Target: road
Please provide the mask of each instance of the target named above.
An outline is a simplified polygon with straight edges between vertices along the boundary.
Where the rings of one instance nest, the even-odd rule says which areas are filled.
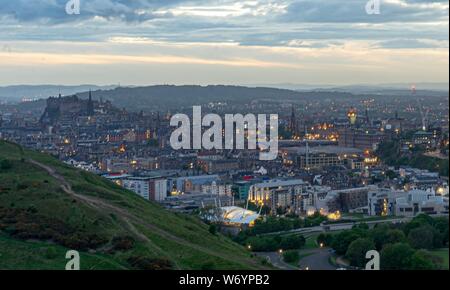
[[[336,231],[352,229],[353,226],[360,222],[356,221],[351,223],[343,223],[331,224],[327,225],[328,229],[326,231],[324,225],[314,227],[302,228],[286,231],[276,232],[261,234],[261,236],[268,235],[288,234],[293,233],[297,233],[302,234],[322,232],[329,231]],[[399,218],[387,219],[371,221],[361,221],[371,226],[376,224],[385,223],[402,223],[410,220],[413,218],[406,217],[404,218]]]
[[[279,269],[284,270],[298,270],[300,269],[296,267],[287,263],[286,263],[282,260],[282,256],[277,252],[258,252],[257,255],[261,257],[267,258],[268,261],[274,266]]]
[[[329,263],[330,255],[329,249],[323,248],[319,248],[321,249],[317,249],[301,251],[301,254],[307,254],[309,255],[301,259],[299,264],[301,269],[316,270],[334,270],[338,269]]]
[[[264,252],[256,253],[258,256],[266,258],[273,266],[281,270],[336,270],[336,267],[330,264],[329,261],[331,254],[328,249],[316,249],[301,250],[299,255],[306,255],[299,261],[299,267],[296,267],[283,261],[282,257],[279,253],[275,252]]]

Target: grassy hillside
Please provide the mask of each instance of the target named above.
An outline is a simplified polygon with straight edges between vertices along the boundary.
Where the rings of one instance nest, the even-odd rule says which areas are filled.
[[[210,234],[207,226],[192,216],[172,213],[100,177],[71,168],[46,154],[25,150],[14,144],[0,141],[0,269],[64,269],[66,251],[72,248],[81,252],[81,269],[257,269],[265,267],[260,261],[253,259],[246,250],[223,236]]]

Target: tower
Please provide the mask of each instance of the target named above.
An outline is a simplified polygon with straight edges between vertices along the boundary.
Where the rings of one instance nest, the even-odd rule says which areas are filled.
[[[370,125],[369,111],[367,106],[366,108],[365,111],[365,121],[367,125]]]
[[[294,105],[292,105],[291,114],[289,125],[289,129],[291,132],[293,136],[297,135],[298,131],[297,125],[297,121],[295,113]]]
[[[90,89],[89,93],[89,97],[87,107],[87,115],[89,116],[93,116],[94,114],[94,106],[92,98],[92,93]]]
[[[351,125],[355,125],[356,124],[357,116],[357,110],[355,108],[351,107],[347,114],[347,116],[349,120]]]

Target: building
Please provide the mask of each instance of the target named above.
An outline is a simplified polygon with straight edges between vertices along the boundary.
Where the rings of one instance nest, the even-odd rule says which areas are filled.
[[[400,177],[408,180],[408,187],[413,188],[424,190],[428,190],[434,188],[438,185],[442,183],[440,176],[438,172],[432,172],[425,170],[415,168],[407,167],[400,167],[399,172]]]
[[[227,195],[228,196],[232,196],[232,185],[227,183],[214,181],[210,184],[205,184],[201,186],[202,190],[201,191],[205,193],[210,193],[214,195],[221,196]]]
[[[376,189],[369,192],[368,197],[368,214],[372,216],[405,216],[412,217],[421,213],[432,214],[448,214],[449,201],[447,197],[440,196],[431,191],[418,190],[404,191],[396,191],[388,189]]]
[[[112,181],[118,185],[123,187],[134,192],[144,198],[144,199],[158,202],[162,202],[167,196],[168,191],[167,188],[167,179],[160,177],[137,177],[126,174],[109,174],[104,176],[106,178]]]
[[[229,196],[221,196],[213,195],[209,193],[195,192],[190,192],[192,193],[181,194],[167,197],[162,204],[168,209],[180,212],[189,213],[195,210],[203,208],[217,208],[229,206],[233,206],[233,198]]]
[[[404,194],[403,192],[395,191],[385,188],[381,188],[372,190],[368,194],[368,214],[372,216],[391,216],[395,215],[396,211],[396,207],[395,206],[396,202],[396,198],[400,197]]]
[[[366,187],[350,188],[346,189],[329,191],[325,198],[318,200],[316,207],[320,208],[328,212],[349,212],[359,210],[364,210],[363,208],[367,207],[368,203],[368,197],[369,191],[374,189],[374,186],[368,186]]]
[[[346,127],[339,131],[339,146],[346,147],[357,148],[363,150],[369,150],[371,151],[376,149],[380,143],[386,139],[386,135],[382,132],[374,130],[355,129]]]
[[[234,171],[239,169],[239,162],[238,160],[228,159],[217,160],[213,159],[205,160],[200,160],[200,159],[197,161],[200,168],[205,172],[210,174],[217,173]]]
[[[206,185],[210,185],[214,182],[218,183],[220,180],[219,175],[199,175],[197,176],[186,176],[173,178],[169,178],[168,183],[169,190],[171,191],[172,195],[175,195],[183,193],[192,192],[202,192],[202,186]]]
[[[400,216],[415,216],[420,213],[433,214],[449,214],[449,202],[448,198],[441,196],[437,196],[429,192],[420,190],[414,190],[407,192],[404,196],[396,198],[395,205],[395,215]]]
[[[108,158],[104,158],[100,164],[100,168],[104,171],[109,172],[116,172],[131,173],[136,172],[140,170],[156,170],[160,168],[158,159],[154,157],[142,158],[134,158],[132,159],[116,157],[112,157]]]
[[[258,213],[242,208],[234,206],[229,206],[227,207],[223,207],[221,208],[223,215],[222,217],[223,223],[230,225],[239,226],[239,227],[246,226],[252,226],[257,219],[261,217]]]
[[[241,180],[243,181],[238,181],[234,182],[234,185],[238,194],[240,200],[247,200],[249,195],[250,188],[253,184],[257,183],[256,182],[249,180]]]
[[[354,148],[335,146],[324,146],[308,147],[289,147],[281,150],[283,160],[283,164],[303,169],[318,169],[330,166],[342,165],[346,163],[347,159],[355,159],[360,157],[364,154],[362,150]]]
[[[142,197],[147,200],[150,200],[150,191],[149,178],[147,177],[128,177],[122,180],[122,185],[123,187],[136,193]]]
[[[424,146],[425,147],[429,149],[430,148],[436,148],[439,144],[441,137],[441,131],[437,129],[435,129],[431,131],[419,131],[413,134],[412,141],[414,145]]]
[[[250,187],[248,198],[250,202],[260,205],[264,204],[272,209],[272,213],[276,213],[277,208],[287,212],[298,214],[305,212],[306,210],[302,201],[302,195],[306,188],[309,184],[300,179],[295,179],[293,180],[272,180],[265,182],[254,184]]]
[[[41,125],[54,125],[59,123],[59,125],[61,121],[72,121],[74,117],[83,116],[93,116],[96,108],[100,105],[98,101],[93,101],[91,92],[89,92],[89,98],[86,100],[81,99],[76,95],[64,97],[60,95],[56,98],[52,97],[47,100],[47,105],[45,110],[40,119]]]
[[[160,202],[164,201],[167,196],[168,191],[167,188],[167,181],[166,179],[156,178],[150,178],[149,181],[149,199],[155,201]]]

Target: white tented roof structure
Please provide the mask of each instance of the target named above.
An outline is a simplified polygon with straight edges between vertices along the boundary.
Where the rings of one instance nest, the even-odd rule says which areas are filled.
[[[234,206],[230,206],[226,207],[222,207],[223,217],[224,221],[228,223],[239,224],[250,224],[260,217],[261,216],[257,213],[253,211],[247,210],[243,208]]]

